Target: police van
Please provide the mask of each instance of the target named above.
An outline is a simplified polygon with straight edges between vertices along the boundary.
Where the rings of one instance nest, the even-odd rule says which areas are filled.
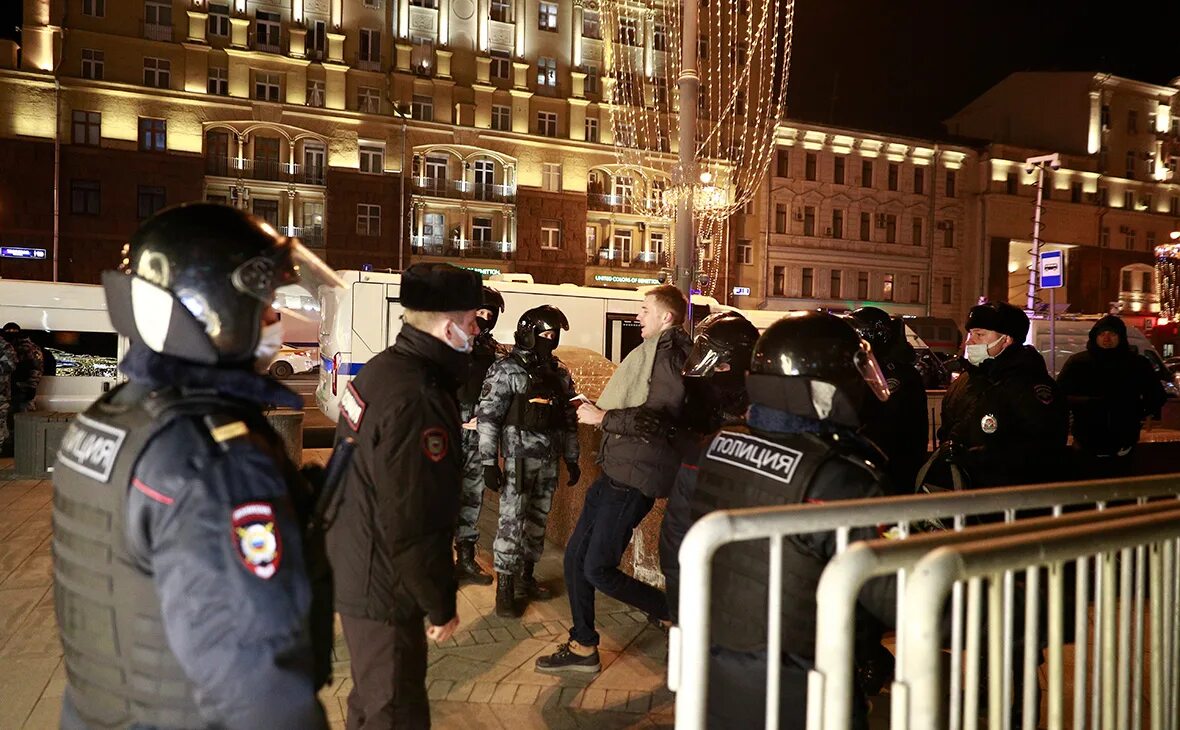
[[[46,372],[39,385],[35,405],[38,410],[76,412],[84,410],[97,398],[121,380],[116,364],[127,351],[128,341],[116,333],[109,319],[103,287],[95,285],[0,279],[0,324],[16,322],[46,355]]]
[[[341,290],[322,290],[320,302],[320,378],[316,393],[317,404],[323,413],[335,422],[339,411],[339,400],[350,381],[370,359],[393,344],[401,327],[400,273],[338,271],[346,286]],[[565,284],[558,285],[534,284],[530,275],[511,274],[491,278],[485,282],[501,293],[505,300],[505,310],[500,316],[493,334],[500,343],[513,343],[516,322],[526,310],[546,304],[559,307],[569,320],[570,330],[561,334],[561,344],[589,349],[619,363],[642,339],[636,317],[644,299],[644,290],[617,290]],[[696,322],[711,312],[731,310],[710,297],[693,295],[693,318]]]

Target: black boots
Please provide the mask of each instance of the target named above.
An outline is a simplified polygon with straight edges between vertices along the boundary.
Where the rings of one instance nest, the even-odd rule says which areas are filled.
[[[457,556],[455,571],[457,581],[461,584],[468,583],[479,585],[491,585],[492,577],[484,572],[475,561],[475,541],[464,541],[455,543]]]
[[[495,612],[498,617],[505,618],[518,618],[519,613],[515,604],[514,577],[511,573],[496,573],[496,589]]]
[[[534,563],[525,561],[523,565],[521,573],[515,586],[515,594],[517,598],[528,598],[534,600],[549,600],[552,596],[552,591],[538,583],[534,577]]]

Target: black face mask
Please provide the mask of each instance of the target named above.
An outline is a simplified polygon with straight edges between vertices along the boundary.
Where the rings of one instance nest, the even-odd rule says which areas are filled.
[[[538,355],[542,357],[550,357],[558,345],[557,339],[549,339],[536,334],[534,340],[534,344],[533,351]]]
[[[20,337],[20,331],[3,331],[3,338],[7,341],[11,343],[16,342]]]
[[[485,334],[491,331],[494,325],[491,319],[476,316],[476,322],[481,334]]]

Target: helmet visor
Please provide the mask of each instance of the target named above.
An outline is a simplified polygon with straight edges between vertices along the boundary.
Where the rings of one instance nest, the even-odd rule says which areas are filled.
[[[345,287],[338,275],[324,262],[296,239],[287,239],[285,244],[279,247],[277,255],[288,259],[276,267],[282,274],[275,278],[278,285],[271,295],[270,305],[285,315],[304,321],[314,321],[320,310],[324,294],[331,290],[341,290]]]
[[[714,346],[705,337],[698,337],[685,363],[682,373],[683,377],[691,377],[695,378],[708,377],[714,373],[716,366],[725,361],[725,353]]]
[[[854,365],[859,373],[878,400],[885,402],[891,396],[886,379],[868,343],[861,339],[861,347],[853,356]]]

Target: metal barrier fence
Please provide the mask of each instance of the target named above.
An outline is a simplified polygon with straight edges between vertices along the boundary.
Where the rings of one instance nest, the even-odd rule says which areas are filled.
[[[682,730],[704,727],[709,655],[709,596],[714,552],[724,544],[752,540],[768,540],[770,562],[768,620],[768,647],[781,645],[782,542],[787,536],[834,530],[838,553],[846,550],[852,529],[881,525],[898,525],[899,537],[907,537],[911,523],[927,520],[951,520],[955,529],[962,529],[968,516],[1001,515],[1007,523],[1015,520],[1019,511],[1052,508],[1057,515],[1066,506],[1104,507],[1108,502],[1180,495],[1180,476],[1170,476],[974,490],[969,492],[857,500],[821,505],[801,505],[716,512],[703,518],[687,533],[679,554],[681,569],[680,625],[672,629],[669,647],[669,687],[676,692],[676,728]],[[766,727],[778,728],[778,694],[781,665],[778,652],[768,652]],[[904,591],[899,591],[899,603],[904,597]]]
[[[870,579],[895,573],[905,575],[922,559],[939,547],[972,544],[1017,536],[1027,536],[1070,527],[1100,527],[1128,517],[1166,513],[1180,525],[1180,501],[1169,499],[1162,502],[1072,513],[1061,516],[1030,519],[1010,523],[973,527],[960,531],[922,534],[903,541],[879,540],[857,543],[831,561],[822,577],[817,595],[816,663],[809,682],[810,693],[808,726],[811,730],[848,728],[851,716],[850,700],[853,693],[855,609],[860,588]],[[951,666],[957,666],[962,655],[963,620],[961,588],[953,591]],[[951,728],[961,728],[963,677],[955,672],[950,678],[948,708]],[[906,646],[904,633],[899,631],[896,648],[895,698],[904,696]],[[892,704],[894,727],[905,727],[905,706],[902,701]],[[1006,705],[1010,696],[1010,684],[1004,680],[1001,684],[1001,702]],[[977,700],[978,684],[968,681],[965,692],[977,696],[967,704],[972,707]],[[1011,612],[1011,593],[1004,605],[1005,616]],[[992,676],[1009,677],[1010,667],[1006,666],[1003,672],[995,672]],[[904,593],[899,589],[899,611],[904,608]],[[1086,672],[1084,653],[1077,671]],[[1000,640],[1011,641],[1001,630]]]
[[[1041,656],[1038,623],[1041,570],[1047,570],[1048,728],[1055,730],[1064,726],[1063,662],[1066,564],[1076,565],[1074,652],[1086,652],[1089,560],[1095,560],[1095,626],[1092,685],[1086,689],[1085,660],[1076,663],[1073,699],[1074,728],[1086,727],[1087,705],[1092,728],[1142,728],[1143,695],[1144,617],[1150,621],[1150,726],[1155,730],[1174,730],[1178,721],[1177,663],[1180,658],[1180,604],[1176,600],[1180,582],[1180,521],[1172,509],[1100,523],[1062,527],[1042,532],[939,548],[919,561],[909,581],[903,634],[908,645],[904,661],[904,679],[895,686],[894,700],[906,708],[898,728],[930,730],[941,726],[947,698],[941,693],[945,658],[942,648],[943,605],[954,586],[967,583],[968,642],[965,657],[952,657],[951,676],[965,675],[963,717],[967,728],[974,728],[979,717],[978,694],[981,666],[982,602],[987,595],[987,715],[990,728],[1009,727],[1006,681],[1005,656],[1012,652],[1005,629],[1012,614],[1001,606],[1007,587],[1004,575],[1013,570],[1023,570],[1025,579],[1022,727],[1031,727],[1037,703],[1036,669]],[[958,717],[952,713],[951,724],[957,727]]]

